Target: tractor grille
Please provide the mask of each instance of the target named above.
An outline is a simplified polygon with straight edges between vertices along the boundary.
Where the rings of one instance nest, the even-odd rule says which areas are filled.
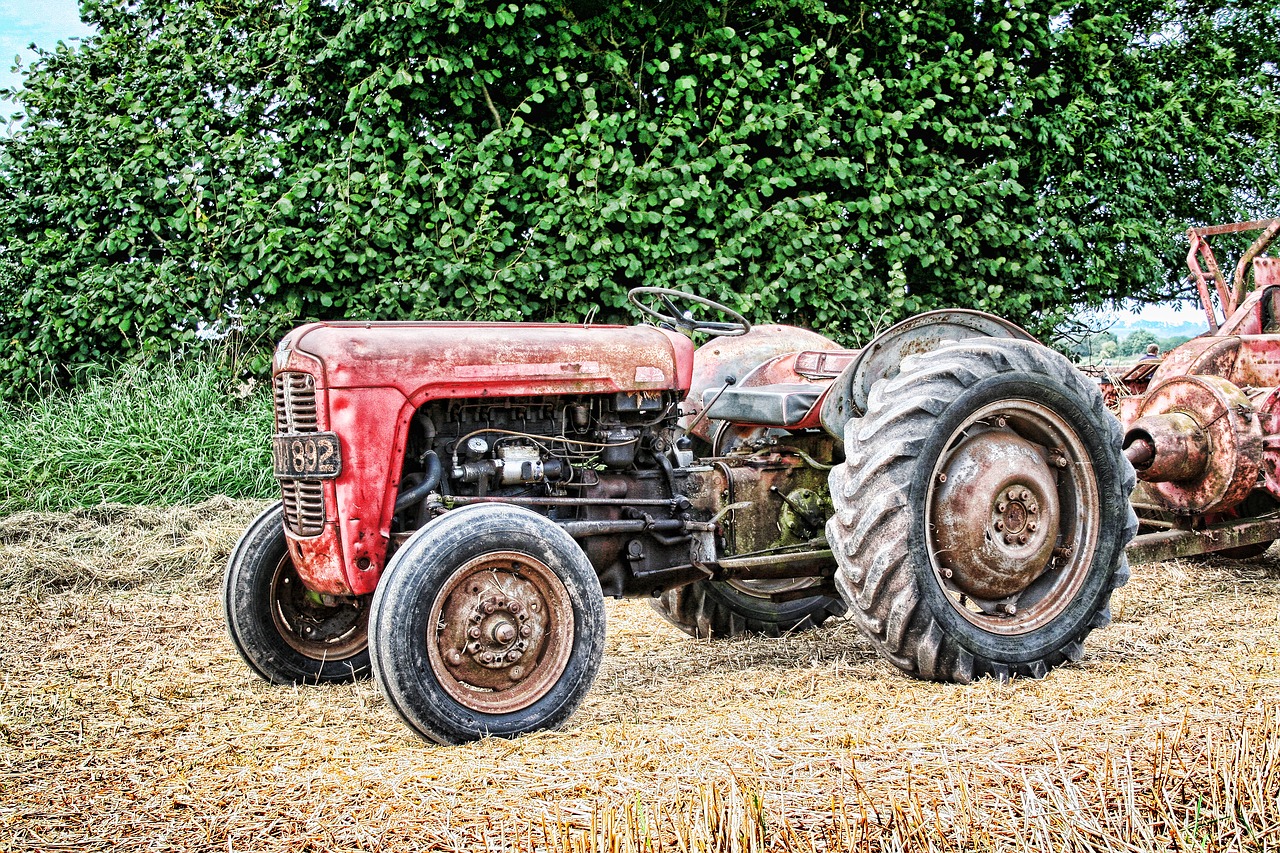
[[[274,377],[274,393],[276,432],[281,435],[319,432],[314,376],[300,372],[280,372]],[[314,536],[324,531],[325,509],[322,481],[281,479],[285,526],[295,534],[301,536]]]
[[[275,375],[274,384],[275,412],[277,434],[309,433],[318,431],[316,398],[314,377],[310,374],[298,372],[282,372]]]

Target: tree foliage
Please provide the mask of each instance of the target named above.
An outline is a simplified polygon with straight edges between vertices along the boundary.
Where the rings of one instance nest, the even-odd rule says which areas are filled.
[[[46,361],[63,366],[166,349],[210,323],[265,342],[305,318],[579,319],[596,308],[601,319],[624,319],[625,289],[638,285],[677,286],[726,301],[756,317],[806,325],[850,341],[911,312],[956,305],[990,310],[1044,331],[1068,305],[1167,291],[1177,280],[1174,236],[1190,224],[1277,212],[1279,0],[1120,0],[1048,4],[987,0],[884,4],[781,0],[502,3],[455,0],[84,0],[82,13],[97,35],[40,55],[17,96],[26,117],[0,150],[0,372],[10,384],[32,379]]]

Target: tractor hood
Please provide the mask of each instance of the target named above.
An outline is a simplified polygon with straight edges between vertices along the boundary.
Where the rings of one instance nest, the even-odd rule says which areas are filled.
[[[299,354],[320,363],[323,385],[330,389],[393,388],[414,401],[452,397],[498,397],[561,393],[600,393],[687,390],[691,382],[694,346],[685,336],[650,326],[569,325],[563,324],[423,322],[323,322],[300,327],[282,339],[276,354],[275,370],[285,370]]]

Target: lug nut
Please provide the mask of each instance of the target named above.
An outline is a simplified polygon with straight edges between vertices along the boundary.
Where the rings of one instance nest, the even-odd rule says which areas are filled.
[[[1006,493],[1008,500],[1012,501],[1018,499],[1018,491],[1016,488],[1012,488]]]
[[[1029,538],[1028,533],[1021,533],[1018,538],[1018,543],[1023,545],[1027,543]]]
[[[1022,489],[1019,495],[1020,499],[1024,502],[1028,502],[1032,497],[1030,492],[1026,489]]]
[[[526,638],[530,637],[533,631],[532,625],[524,624],[520,626],[519,632],[520,636]]]
[[[494,662],[494,656],[491,652],[485,651],[479,657],[480,661],[486,664]]]
[[[1008,502],[1001,500],[996,505],[996,510],[1001,513],[1005,512],[1008,506]]]
[[[1034,532],[1038,528],[1038,523],[1034,520],[1030,520],[1027,524],[1027,530]]]
[[[473,626],[468,630],[467,634],[470,638],[474,640],[480,638],[481,631],[478,626]]]
[[[508,605],[508,610],[513,614],[519,614],[523,608],[523,606],[519,600],[513,600]]]
[[[1005,525],[1003,519],[996,519],[993,524],[993,527],[998,531],[1003,530]]]

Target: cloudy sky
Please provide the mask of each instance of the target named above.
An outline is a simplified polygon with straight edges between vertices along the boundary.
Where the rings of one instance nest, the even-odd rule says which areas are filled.
[[[80,21],[77,0],[0,0],[0,88],[14,88],[20,85],[21,77],[11,69],[17,56],[25,68],[35,55],[28,48],[33,43],[47,49],[53,48],[59,40],[65,41],[88,34],[88,28]],[[14,105],[6,101],[0,103],[0,116],[7,118]]]

